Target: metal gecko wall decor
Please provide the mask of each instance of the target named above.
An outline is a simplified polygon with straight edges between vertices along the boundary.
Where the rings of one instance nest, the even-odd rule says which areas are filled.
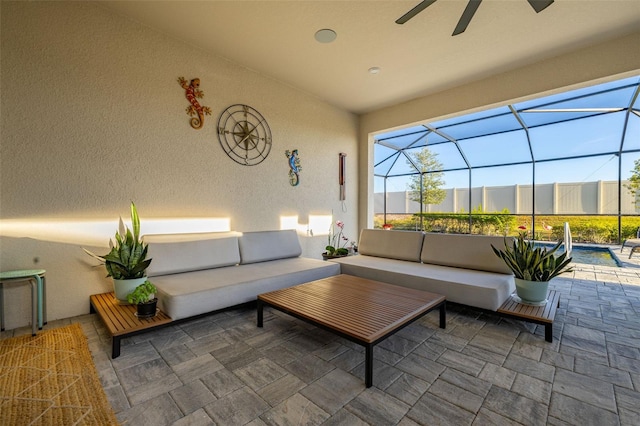
[[[293,151],[286,150],[285,155],[287,156],[290,169],[289,172],[289,182],[291,186],[299,186],[300,178],[299,174],[302,169],[300,165],[300,160],[298,156],[298,150],[294,149]]]
[[[201,106],[197,100],[204,97],[204,93],[199,88],[201,79],[197,78],[192,79],[189,83],[184,77],[179,77],[178,81],[182,88],[184,88],[186,97],[190,104],[186,109],[187,114],[191,117],[190,124],[195,129],[202,129],[204,122],[204,115],[211,115],[211,109],[206,106]]]

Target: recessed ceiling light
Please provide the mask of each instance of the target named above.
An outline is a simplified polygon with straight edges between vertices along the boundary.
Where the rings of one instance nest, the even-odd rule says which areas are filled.
[[[337,33],[333,30],[329,29],[320,29],[322,30],[318,30],[315,34],[315,38],[318,42],[323,43],[330,43],[334,41],[337,37]]]
[[[380,73],[380,68],[378,67],[372,67],[368,69],[368,72],[371,74],[376,74]]]

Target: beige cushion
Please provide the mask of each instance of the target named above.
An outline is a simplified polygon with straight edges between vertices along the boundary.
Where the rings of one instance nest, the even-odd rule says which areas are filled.
[[[512,273],[502,259],[495,255],[491,247],[492,243],[497,249],[504,249],[504,238],[500,236],[491,236],[459,234],[425,233],[421,257],[422,262],[432,264],[508,274]],[[513,238],[508,236],[507,240],[510,245]]]
[[[359,253],[372,256],[419,262],[424,233],[421,232],[367,229],[361,231],[358,249]]]
[[[426,291],[444,295],[447,301],[490,310],[496,311],[515,290],[514,276],[506,274],[445,266],[404,261],[363,255],[335,259],[330,262],[340,263],[341,273]]]
[[[243,233],[239,239],[239,247],[241,260],[240,264],[246,264],[286,258],[298,257],[303,253],[300,244],[297,234],[295,230],[280,230],[278,231],[270,231],[248,232]]]
[[[152,261],[146,273],[149,277],[208,269],[239,264],[240,259],[237,233],[223,233],[182,234],[168,235],[144,235],[144,241],[149,244],[148,256]]]
[[[256,300],[257,295],[263,293],[333,276],[340,273],[340,266],[334,263],[302,257],[295,257],[267,262],[233,266],[158,277],[153,280],[158,290],[159,307],[174,320],[185,318]]]

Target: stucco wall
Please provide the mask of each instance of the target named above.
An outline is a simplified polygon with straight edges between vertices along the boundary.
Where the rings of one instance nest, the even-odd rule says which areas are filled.
[[[279,82],[171,38],[115,14],[92,2],[1,2],[1,73],[0,218],[4,224],[29,220],[20,235],[0,238],[0,266],[1,270],[40,267],[48,271],[49,319],[63,318],[88,312],[88,295],[110,289],[102,271],[89,268],[90,262],[79,246],[90,241],[106,246],[107,240],[98,232],[65,242],[33,232],[39,224],[62,220],[67,223],[127,218],[130,199],[135,201],[143,221],[152,218],[228,218],[232,230],[243,231],[279,229],[281,216],[298,215],[300,224],[306,224],[310,214],[331,215],[344,221],[353,239],[357,236],[357,117],[320,101]],[[239,103],[255,107],[267,120],[273,135],[273,150],[263,163],[249,168],[233,162],[221,149],[216,133],[217,118],[226,107]],[[185,110],[189,104],[176,78],[200,78],[205,97],[199,101],[213,110],[201,130],[191,129]],[[7,328],[29,323],[29,294],[24,286],[5,291]],[[297,187],[289,186],[287,161],[284,151],[298,148],[302,165],[301,184]],[[347,153],[347,203],[343,206],[339,199],[337,160],[340,152]],[[319,257],[327,238],[300,234],[305,256]]]

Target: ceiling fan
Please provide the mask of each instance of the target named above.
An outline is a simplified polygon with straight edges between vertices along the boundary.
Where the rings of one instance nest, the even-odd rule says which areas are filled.
[[[465,31],[480,4],[483,0],[469,0],[469,1],[452,35],[453,36],[460,34]],[[398,24],[403,24],[435,2],[437,0],[424,0],[395,21]],[[546,8],[554,2],[554,0],[527,0],[537,14]]]

